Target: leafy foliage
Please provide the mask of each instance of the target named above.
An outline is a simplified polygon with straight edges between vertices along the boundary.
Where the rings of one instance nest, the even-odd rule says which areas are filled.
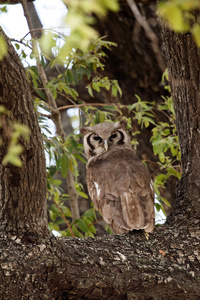
[[[198,20],[196,20],[195,15],[195,10],[199,9],[200,8],[200,4],[199,0],[168,0],[170,1],[161,2],[158,6],[158,11],[163,18],[167,21],[171,28],[177,32],[190,32],[193,36],[196,43],[199,48],[200,46],[200,26]]]
[[[7,46],[3,37],[2,36],[1,34],[0,36],[0,59],[1,61],[6,54],[7,52]]]

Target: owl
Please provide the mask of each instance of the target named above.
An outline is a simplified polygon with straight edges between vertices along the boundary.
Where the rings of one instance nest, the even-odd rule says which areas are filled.
[[[154,213],[154,192],[152,187],[150,174],[147,169],[137,156],[131,145],[130,137],[126,131],[126,124],[122,121],[116,123],[106,122],[95,125],[92,127],[84,127],[80,129],[83,135],[84,147],[88,161],[86,166],[87,170],[87,181],[88,191],[95,208],[100,211],[103,218],[113,232],[117,234],[126,233],[133,230],[143,229],[147,232],[153,231],[155,214]]]

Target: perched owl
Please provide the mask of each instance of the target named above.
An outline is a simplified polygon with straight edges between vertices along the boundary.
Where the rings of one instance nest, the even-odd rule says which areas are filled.
[[[124,122],[113,123],[109,122],[104,122],[91,127],[84,127],[80,130],[84,137],[84,148],[88,159],[87,166],[87,184],[90,197],[93,202],[96,209],[99,210],[102,216],[113,232],[118,234],[122,233],[126,233],[135,229],[143,229],[147,232],[152,232],[154,225],[154,192],[151,183],[151,178],[147,169],[144,165],[138,158],[135,152],[131,147],[130,138],[125,129],[126,129]]]

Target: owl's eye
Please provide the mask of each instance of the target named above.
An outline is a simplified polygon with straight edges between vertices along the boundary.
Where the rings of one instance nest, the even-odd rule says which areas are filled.
[[[113,139],[117,137],[117,134],[112,134],[110,137],[110,139]]]
[[[101,140],[102,139],[98,136],[94,136],[94,140],[99,141],[97,140]]]

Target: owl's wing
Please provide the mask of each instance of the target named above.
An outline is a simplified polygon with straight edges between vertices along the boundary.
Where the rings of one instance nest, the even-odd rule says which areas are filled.
[[[134,229],[144,229],[148,232],[152,232],[154,225],[154,193],[151,184],[151,179],[148,171],[142,162],[138,159],[133,151],[127,148],[124,149],[114,150],[101,156],[88,166],[87,175],[87,181],[89,193],[96,209],[100,211],[104,219],[108,224],[114,233],[121,233],[130,231]]]

